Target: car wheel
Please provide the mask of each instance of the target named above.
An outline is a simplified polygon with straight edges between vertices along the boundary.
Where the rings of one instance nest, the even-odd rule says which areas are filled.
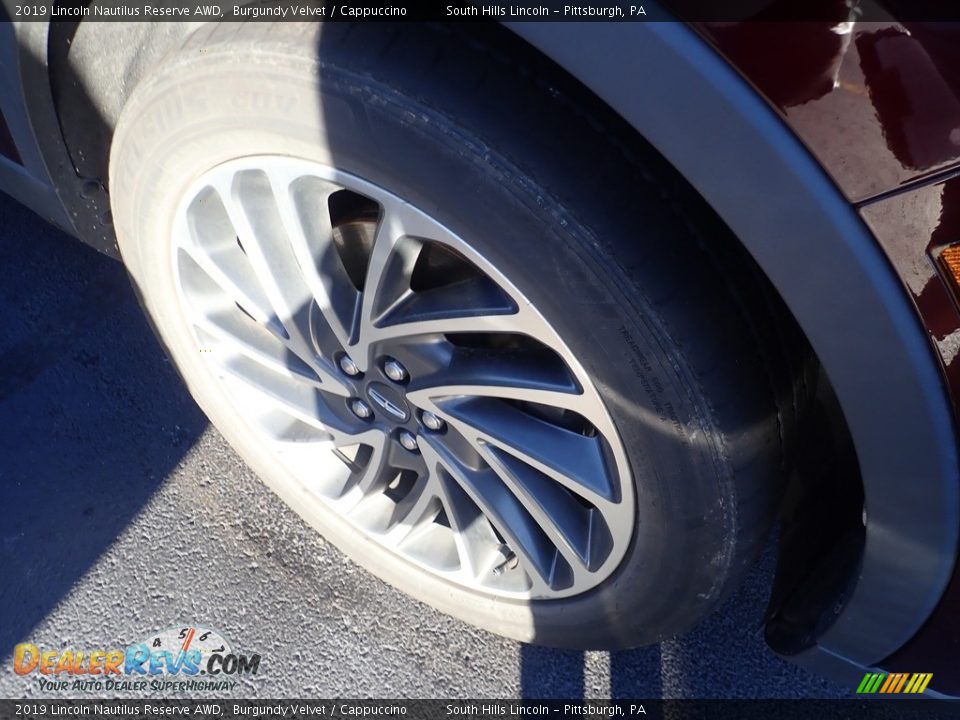
[[[623,647],[650,643],[688,628],[732,588],[759,550],[777,505],[800,376],[785,350],[788,335],[769,300],[750,265],[695,196],[639,141],[620,142],[621,129],[588,99],[512,62],[496,45],[437,27],[378,25],[211,26],[197,32],[138,87],[123,112],[112,148],[110,190],[121,253],[155,327],[195,398],[225,438],[287,503],[353,560],[413,597],[473,624],[513,638],[568,647]]]

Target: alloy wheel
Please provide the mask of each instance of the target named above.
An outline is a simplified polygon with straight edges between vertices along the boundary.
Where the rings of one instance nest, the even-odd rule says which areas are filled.
[[[580,594],[608,578],[622,560],[632,538],[635,515],[633,481],[618,433],[591,379],[555,329],[503,273],[447,227],[391,193],[360,178],[312,161],[265,155],[227,162],[206,172],[186,191],[177,216],[172,258],[183,316],[192,328],[199,352],[238,412],[306,491],[304,502],[321,502],[396,556],[465,587],[504,597],[546,599]]]

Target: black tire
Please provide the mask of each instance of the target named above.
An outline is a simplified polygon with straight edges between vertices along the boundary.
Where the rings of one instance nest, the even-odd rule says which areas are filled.
[[[564,85],[551,68],[505,54],[495,44],[442,27],[380,24],[315,26],[284,23],[201,28],[136,90],[117,127],[111,158],[110,190],[121,253],[160,335],[197,400],[223,434],[270,485],[347,555],[412,596],[476,625],[521,640],[566,647],[613,648],[649,644],[688,629],[732,589],[759,552],[776,512],[793,427],[809,390],[803,382],[810,355],[800,335],[721,224],[661,159],[576,87]],[[629,453],[636,489],[638,519],[627,557],[606,582],[580,596],[548,601],[506,602],[450,585],[388,557],[335,516],[303,508],[284,473],[257,444],[203,369],[175,309],[166,258],[174,209],[186,185],[203,170],[242,154],[285,154],[327,162],[398,194],[467,239],[510,278],[555,326],[594,379]]]

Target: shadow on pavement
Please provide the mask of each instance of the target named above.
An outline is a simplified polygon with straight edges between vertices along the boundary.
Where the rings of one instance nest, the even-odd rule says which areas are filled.
[[[716,610],[686,634],[649,647],[605,653],[586,653],[525,645],[520,650],[520,692],[522,698],[589,699],[608,697],[614,699],[695,698],[833,698],[849,696],[850,690],[813,675],[775,656],[764,641],[762,622],[776,561],[776,540],[772,537],[756,566],[749,572],[742,585]],[[601,687],[586,687],[586,676],[600,678]],[[609,675],[609,694],[602,682],[608,671]]]
[[[607,697],[606,687],[592,688],[586,687],[589,662],[587,653],[527,645],[522,645],[520,657],[520,677],[521,697],[531,699],[577,699]],[[661,655],[659,645],[645,648],[604,653],[592,653],[601,666],[595,669],[597,677],[602,680],[609,673],[609,698],[614,699],[632,699],[644,697],[656,698],[661,697]]]
[[[190,398],[148,326],[121,265],[57,231],[7,197],[0,195],[0,400],[0,478],[5,516],[0,526],[0,656],[9,656],[17,642],[29,641],[31,630],[43,621],[136,516],[206,427],[206,420]]]

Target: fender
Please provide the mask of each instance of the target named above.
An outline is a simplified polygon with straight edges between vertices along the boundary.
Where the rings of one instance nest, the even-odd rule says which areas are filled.
[[[690,28],[676,23],[556,24],[511,23],[507,26],[593,90],[666,157],[701,194],[738,237],[778,290],[811,342],[835,388],[858,454],[868,511],[864,557],[852,597],[833,625],[819,638],[817,646],[791,659],[835,674],[878,663],[912,638],[936,606],[953,569],[958,539],[958,460],[952,416],[936,361],[912,305],[878,244],[826,173],[764,100]]]
[[[0,111],[14,145],[12,156],[0,155],[0,187],[62,230],[75,234],[74,227],[57,193],[48,160],[59,151],[61,164],[66,157],[66,150],[54,123],[55,132],[50,132],[49,122],[34,122],[34,104],[47,105],[46,117],[55,123],[52,99],[47,88],[45,58],[46,25],[38,23],[18,28],[15,24],[3,21],[6,11],[0,4]],[[34,81],[39,92],[27,94],[25,90]],[[53,155],[45,155],[43,149],[48,143],[54,146]],[[37,80],[37,71],[42,72],[42,79]]]

